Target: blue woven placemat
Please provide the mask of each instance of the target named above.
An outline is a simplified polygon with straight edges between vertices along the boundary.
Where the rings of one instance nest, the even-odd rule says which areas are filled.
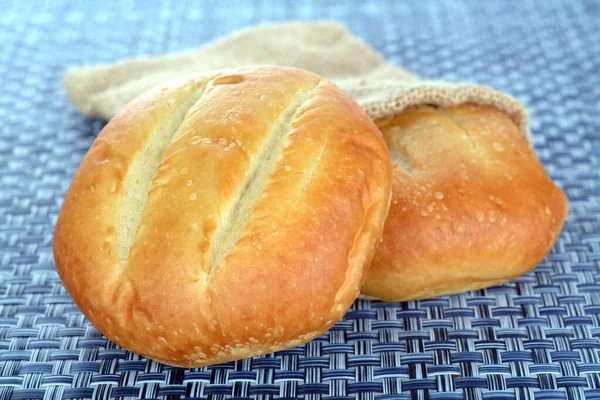
[[[332,3],[297,1],[214,2],[210,5],[196,1],[136,2],[8,2],[0,0],[0,399],[123,398],[252,398],[471,399],[600,399],[600,20],[599,2],[452,2],[398,3],[393,1]],[[493,86],[521,98],[530,109],[535,148],[551,176],[569,194],[571,213],[557,245],[535,271],[508,284],[472,293],[403,304],[358,301],[344,319],[322,337],[303,346],[267,356],[189,371],[158,364],[115,347],[85,320],[63,288],[54,268],[51,247],[55,219],[72,176],[103,122],[83,119],[68,101],[61,87],[61,77],[67,67],[190,48],[254,23],[287,19],[338,19],[392,60],[426,77],[475,81]]]

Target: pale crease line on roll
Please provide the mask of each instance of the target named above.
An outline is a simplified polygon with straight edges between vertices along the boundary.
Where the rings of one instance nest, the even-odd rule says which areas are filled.
[[[211,241],[207,260],[209,273],[216,267],[221,264],[232,251],[242,235],[255,207],[268,184],[268,179],[282,155],[284,149],[290,141],[290,135],[294,128],[293,124],[297,114],[307,103],[320,85],[320,80],[314,87],[300,96],[282,112],[280,116],[270,129],[258,152],[254,162],[250,166],[242,183],[230,203],[229,207],[224,216]]]
[[[401,149],[394,148],[389,144],[390,157],[393,165],[397,165],[403,172],[410,176],[415,177],[420,173],[413,165],[413,161],[407,153]]]
[[[131,248],[135,240],[136,235],[154,178],[166,152],[176,137],[177,132],[186,119],[190,112],[206,92],[211,80],[217,77],[213,75],[202,77],[205,81],[203,85],[197,89],[172,112],[171,116],[158,126],[148,137],[141,152],[133,161],[127,173],[124,184],[124,191],[119,206],[119,221],[116,225],[117,245],[117,253],[120,267],[124,268],[127,264]]]
[[[296,202],[300,199],[302,194],[312,179],[315,171],[318,165],[320,165],[322,157],[330,139],[326,137],[322,146],[318,154],[315,158],[309,171],[305,178],[303,183],[297,195]]]
[[[437,113],[442,116],[454,125],[459,129],[464,132],[464,139],[470,143],[473,148],[475,152],[481,155],[482,150],[474,135],[472,134],[470,130],[442,109],[438,108],[433,108]]]

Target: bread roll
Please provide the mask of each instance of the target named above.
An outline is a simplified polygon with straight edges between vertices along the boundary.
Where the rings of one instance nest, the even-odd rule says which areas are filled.
[[[377,121],[390,150],[394,166],[392,203],[384,231],[384,237],[367,276],[363,291],[365,295],[389,301],[413,300],[478,289],[508,281],[529,271],[541,261],[556,241],[567,214],[567,201],[563,193],[549,178],[532,150],[515,125],[505,114],[492,108],[472,105],[462,105],[443,109],[424,107],[411,108],[392,118]]]
[[[54,254],[58,272],[78,307],[102,333],[121,347],[168,364],[196,368],[297,346],[320,335],[340,319],[359,293],[368,266],[380,241],[391,194],[391,164],[387,147],[377,128],[357,104],[332,84],[302,70],[277,67],[248,67],[180,80],[148,92],[130,104],[106,126],[94,142],[76,174],[59,215],[54,242]]]

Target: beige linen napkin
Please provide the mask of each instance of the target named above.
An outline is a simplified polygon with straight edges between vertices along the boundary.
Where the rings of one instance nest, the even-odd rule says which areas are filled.
[[[421,81],[405,70],[387,63],[370,47],[339,24],[330,22],[288,22],[279,24],[253,27],[195,50],[160,56],[136,58],[111,64],[78,68],[65,73],[64,82],[68,95],[76,106],[85,116],[108,119],[115,115],[123,106],[147,89],[179,76],[212,70],[252,64],[269,64],[299,67],[316,73],[334,82],[356,100],[372,119],[376,119],[393,115],[410,106],[427,104],[442,107],[466,103],[492,106],[506,113],[519,126],[524,137],[529,141],[528,118],[524,106],[514,98],[485,86],[470,84],[452,84],[434,81]]]

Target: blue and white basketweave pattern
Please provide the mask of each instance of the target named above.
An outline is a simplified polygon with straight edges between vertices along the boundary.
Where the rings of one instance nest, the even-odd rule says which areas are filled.
[[[392,1],[326,3],[307,1],[223,1],[203,5],[195,1],[143,3],[130,0],[119,2],[0,2],[0,278],[0,399],[142,398],[270,398],[341,399],[600,399],[600,3],[593,1],[569,2],[453,2],[399,3]],[[112,61],[142,54],[154,54],[191,48],[251,24],[286,19],[335,19],[343,22],[392,61],[429,78],[485,83],[519,97],[530,109],[535,148],[549,173],[569,196],[571,212],[559,241],[547,258],[532,272],[508,284],[471,293],[402,304],[359,301],[333,329],[307,345],[265,356],[194,370],[166,367],[115,347],[85,320],[61,285],[53,263],[51,247],[54,225],[61,202],[78,164],[104,123],[80,117],[61,88],[61,76],[69,66]]]

